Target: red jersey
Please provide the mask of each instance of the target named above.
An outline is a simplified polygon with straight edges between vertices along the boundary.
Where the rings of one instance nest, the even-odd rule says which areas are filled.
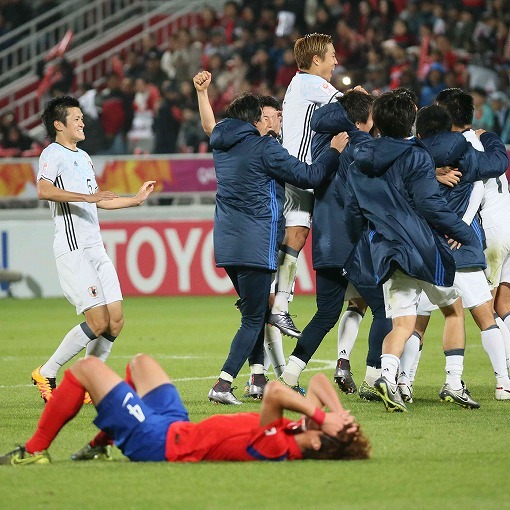
[[[291,420],[284,418],[279,419],[264,427],[259,426],[260,415],[256,413],[238,413],[230,415],[215,415],[198,423],[188,422],[175,422],[168,428],[166,444],[166,459],[170,462],[196,462],[204,460],[215,461],[294,460],[302,458],[302,453],[292,433]]]

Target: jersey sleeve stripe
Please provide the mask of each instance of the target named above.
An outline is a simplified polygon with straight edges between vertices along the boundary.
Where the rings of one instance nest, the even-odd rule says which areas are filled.
[[[315,110],[315,104],[310,104],[307,109],[304,121],[303,131],[303,135],[298,152],[297,157],[300,161],[306,161],[306,156],[308,152],[310,145],[311,141],[312,133],[310,125],[312,115]]]
[[[279,461],[283,461],[287,459],[287,454],[284,454],[279,457],[273,458],[267,457],[262,454],[254,448],[255,447],[251,445],[247,447],[247,453],[251,456],[259,460]]]

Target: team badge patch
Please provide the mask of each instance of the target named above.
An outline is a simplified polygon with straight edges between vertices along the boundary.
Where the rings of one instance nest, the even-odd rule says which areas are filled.
[[[88,291],[91,296],[95,298],[98,297],[99,294],[96,286],[92,286],[88,288]]]

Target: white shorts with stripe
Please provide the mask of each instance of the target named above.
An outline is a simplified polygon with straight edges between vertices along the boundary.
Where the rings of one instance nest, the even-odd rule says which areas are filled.
[[[383,291],[386,313],[386,318],[395,318],[405,316],[417,315],[417,307],[422,291],[426,293],[432,303],[436,304],[440,308],[451,305],[459,297],[455,287],[442,287],[411,277],[398,269],[387,282],[383,283]]]
[[[78,315],[91,308],[102,305],[106,305],[123,299],[120,284],[116,270],[103,245],[96,245],[88,248],[75,250],[62,255],[56,259],[56,264],[60,282],[63,292],[68,301],[75,306]]]
[[[307,228],[311,228],[314,199],[313,191],[303,190],[288,184],[285,184],[285,202],[284,209],[285,223],[286,227],[298,226],[302,226]]]

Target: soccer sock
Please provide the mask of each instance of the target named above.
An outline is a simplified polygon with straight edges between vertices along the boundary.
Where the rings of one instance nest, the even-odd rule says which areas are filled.
[[[390,354],[381,354],[381,376],[387,379],[391,383],[395,384],[399,367],[400,360],[397,356]]]
[[[234,378],[229,374],[223,371],[221,371],[219,377],[221,379],[227,382],[232,383]]]
[[[341,317],[338,328],[338,339],[337,343],[338,347],[338,358],[349,359],[356,340],[363,315],[360,310],[354,307],[349,307]]]
[[[446,374],[446,383],[448,383],[453,390],[457,390],[462,388],[462,384],[461,380],[463,371],[464,353],[464,349],[453,349],[445,351],[444,352],[446,364],[445,366]]]
[[[26,450],[30,453],[40,452],[48,448],[64,425],[76,415],[82,406],[85,393],[85,389],[76,378],[70,370],[65,370],[63,379],[56,389],[52,393],[52,397],[46,404],[39,420],[37,428],[34,434],[25,445]]]
[[[112,445],[114,442],[112,437],[107,433],[103,431],[99,431],[97,434],[90,443],[89,443],[91,447],[103,446]]]
[[[496,322],[500,328],[502,333],[505,346],[505,352],[507,369],[510,370],[510,312],[503,317],[504,318],[497,317]],[[498,321],[498,320],[503,324],[503,328]]]
[[[370,366],[366,366],[366,371],[364,380],[366,381],[368,385],[373,386],[375,382],[380,376],[381,369],[379,368],[374,367]]]
[[[252,364],[254,365],[250,365],[250,374],[253,375],[262,375],[264,372],[264,366],[261,364]]]
[[[300,374],[306,368],[306,363],[300,359],[296,357],[291,355],[288,362],[284,372],[283,372],[282,376],[285,382],[290,386],[296,386],[298,383]]]
[[[124,381],[131,387],[136,391],[136,387],[134,382],[132,378],[130,363],[126,364],[125,375]]]
[[[273,367],[274,372],[277,378],[285,371],[286,361],[283,348],[282,335],[279,329],[269,324],[265,324],[265,336],[264,343],[266,356]]]
[[[98,339],[97,338],[85,321],[70,330],[54,353],[45,364],[41,367],[40,372],[43,377],[51,378],[55,377],[60,368],[82,350],[92,340]]]
[[[411,385],[410,376],[411,368],[419,351],[420,343],[421,339],[418,333],[414,332],[409,338],[406,343],[402,354],[400,358],[400,370],[398,378],[398,382],[404,384]]]
[[[294,281],[296,277],[297,265],[297,260],[299,252],[285,245],[282,245],[281,250],[284,254],[282,262],[278,270],[278,279],[277,290],[274,303],[272,309],[273,314],[288,312],[288,302],[291,294]]]
[[[114,342],[117,337],[104,333],[96,339],[89,342],[86,347],[86,356],[90,356],[92,355],[99,358],[103,362],[107,359],[111,351]]]
[[[497,385],[502,386],[507,389],[510,389],[510,381],[506,367],[505,352],[502,335],[497,325],[492,325],[488,329],[481,331],[482,344],[490,360],[496,377]]]
[[[411,384],[413,384],[417,370],[420,360],[422,353],[423,344],[421,342],[419,346],[419,350],[417,353],[414,361],[409,373],[409,376]]]

